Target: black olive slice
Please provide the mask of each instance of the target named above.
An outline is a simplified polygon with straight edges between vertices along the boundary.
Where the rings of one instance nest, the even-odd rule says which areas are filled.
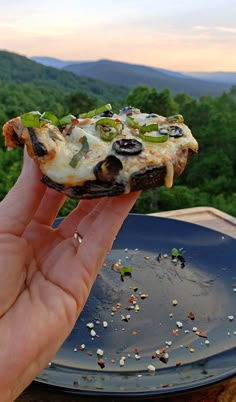
[[[107,110],[103,112],[99,115],[102,117],[113,117],[113,113],[114,114],[111,110]]]
[[[130,155],[136,155],[142,152],[143,148],[143,144],[135,139],[121,139],[116,141],[115,141],[112,146],[112,148],[116,153],[121,155],[125,155],[129,156]]]
[[[139,109],[132,106],[127,106],[125,107],[120,110],[120,114],[124,114],[123,113],[127,115],[127,116],[131,116],[134,113],[139,113],[140,111]]]
[[[156,118],[159,116],[157,114],[153,113],[149,114],[145,117],[148,118]]]
[[[169,136],[172,137],[179,138],[177,137],[182,137],[183,135],[183,131],[181,127],[172,125],[171,124],[170,129]]]
[[[123,167],[122,162],[114,155],[108,155],[105,160],[101,161],[95,166],[94,171],[96,178],[100,180],[107,180],[111,181],[115,179],[119,172]]]
[[[131,111],[135,108],[132,106],[127,106],[123,108],[120,110],[120,114],[121,113],[133,112]]]
[[[45,145],[40,142],[39,141],[35,132],[32,127],[28,128],[28,129],[30,136],[33,149],[34,152],[36,156],[41,157],[45,156],[48,153],[46,148]]]

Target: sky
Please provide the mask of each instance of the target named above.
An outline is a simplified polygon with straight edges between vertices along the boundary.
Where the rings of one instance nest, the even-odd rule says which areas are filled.
[[[137,64],[141,64],[178,71],[236,71],[236,0],[95,0],[0,0],[0,49],[17,53],[28,57],[37,56],[45,56],[68,60],[88,61],[102,59],[108,59]]]

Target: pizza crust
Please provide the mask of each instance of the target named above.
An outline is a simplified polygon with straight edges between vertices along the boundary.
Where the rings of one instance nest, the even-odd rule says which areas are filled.
[[[5,143],[8,148],[26,145],[30,157],[36,162],[42,173],[42,181],[48,186],[67,195],[72,198],[95,198],[105,196],[111,196],[164,185],[169,188],[173,185],[173,180],[182,173],[186,166],[189,155],[198,151],[198,145],[189,128],[179,118],[174,121],[166,117],[144,113],[137,109],[131,108],[125,108],[118,114],[114,114],[108,119],[111,123],[110,128],[102,122],[108,120],[101,115],[96,115],[91,118],[74,119],[60,129],[47,120],[41,127],[24,127],[21,117],[17,117],[4,124],[3,133],[5,137]],[[153,130],[141,136],[142,127],[155,127],[159,125],[159,131]],[[163,142],[155,142],[164,138],[166,132],[168,139]],[[107,135],[115,135],[111,140],[107,140]]]

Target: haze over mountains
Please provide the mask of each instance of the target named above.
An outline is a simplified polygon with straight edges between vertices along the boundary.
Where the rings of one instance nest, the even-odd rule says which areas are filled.
[[[77,75],[107,82],[107,83],[126,86],[131,88],[143,84],[160,89],[169,88],[173,94],[184,92],[194,97],[197,97],[205,95],[216,96],[230,89],[236,82],[236,73],[215,72],[211,73],[198,72],[190,73],[175,72],[170,70],[141,65],[126,63],[103,59],[96,61],[68,61],[47,57],[35,57],[31,58],[38,63],[65,71],[69,71]]]

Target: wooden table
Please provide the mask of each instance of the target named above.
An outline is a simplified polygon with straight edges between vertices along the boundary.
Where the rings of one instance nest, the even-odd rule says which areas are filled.
[[[156,216],[172,218],[187,221],[214,229],[230,236],[236,238],[236,218],[222,212],[214,208],[206,207],[197,207],[195,208],[191,208],[165,212],[151,214],[152,216]],[[207,389],[191,392],[170,398],[157,398],[157,402],[236,402],[236,376],[222,383],[213,386]],[[32,383],[17,400],[17,402],[79,402],[81,401],[94,402],[94,399],[90,397],[86,398],[73,395],[65,394],[49,387],[36,383]],[[126,402],[126,398],[120,397],[116,399],[109,400],[109,402],[118,401]],[[137,399],[137,401],[145,402],[145,399]]]

